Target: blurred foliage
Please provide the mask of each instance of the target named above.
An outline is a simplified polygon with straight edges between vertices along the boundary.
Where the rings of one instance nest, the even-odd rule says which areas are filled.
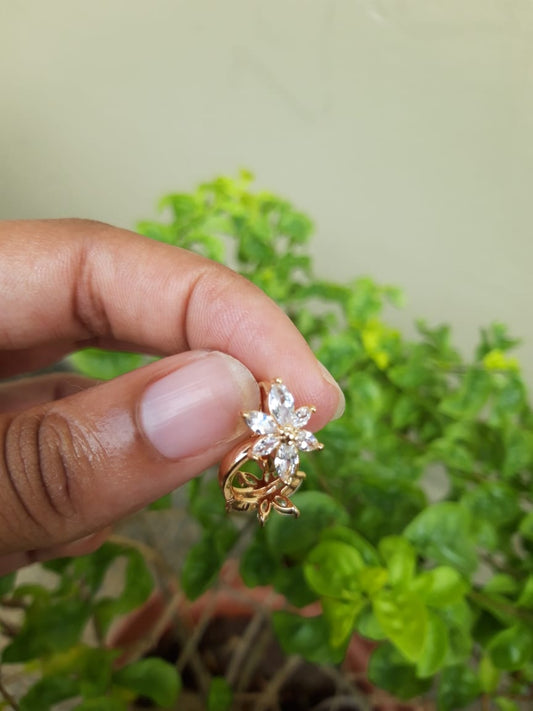
[[[417,323],[417,338],[408,338],[384,319],[384,308],[402,305],[401,291],[361,277],[345,285],[316,278],[307,246],[313,227],[308,217],[272,193],[252,191],[252,176],[244,171],[235,179],[223,177],[202,185],[191,194],[171,194],[161,200],[162,221],[144,221],[137,228],[145,235],[230,265],[270,295],[289,315],[346,393],[346,415],[323,430],[324,452],[303,462],[307,477],[304,491],[293,498],[303,514],[298,520],[276,517],[250,535],[240,561],[242,579],[250,586],[270,584],[286,598],[290,607],[274,614],[274,628],[284,650],[318,663],[339,664],[355,632],[377,643],[368,667],[371,681],[402,699],[432,693],[440,711],[455,711],[482,697],[485,709],[517,710],[520,699],[531,699],[533,676],[533,416],[518,362],[509,353],[516,343],[500,323],[485,328],[473,357],[465,359],[453,345],[449,326]],[[79,709],[124,709],[137,692],[163,707],[172,704],[180,688],[175,669],[161,660],[147,659],[117,671],[114,651],[80,644],[80,632],[91,622],[102,637],[114,618],[140,605],[149,595],[153,584],[145,560],[136,552],[107,544],[91,556],[45,564],[58,577],[54,588],[17,586],[15,575],[0,580],[3,598],[25,601],[25,623],[3,652],[3,663],[22,662],[40,670],[42,677],[20,702],[24,711],[48,709],[61,698],[81,697]],[[243,528],[227,515],[217,483],[205,476],[188,484],[189,512],[201,525],[202,537],[189,551],[182,574],[183,591],[196,599],[216,581],[221,565],[243,535]],[[140,364],[139,356],[90,351],[76,355],[73,363],[83,372],[108,379]],[[119,556],[127,557],[127,585],[115,599],[102,599],[98,594],[106,569]],[[232,693],[224,679],[214,678],[209,694],[209,709],[227,708]],[[319,599],[323,613],[317,617],[299,616],[297,609]],[[440,479],[441,498],[428,496],[434,476]]]

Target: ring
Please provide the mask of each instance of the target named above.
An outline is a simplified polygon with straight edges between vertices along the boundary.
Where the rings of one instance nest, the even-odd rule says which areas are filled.
[[[303,429],[317,409],[313,406],[303,406],[296,409],[294,397],[280,378],[268,383],[260,383],[262,409],[243,413],[243,418],[253,434],[247,442],[236,445],[222,460],[219,471],[219,482],[225,498],[227,511],[243,511],[256,510],[260,524],[264,525],[272,509],[283,515],[299,516],[299,511],[290,499],[305,478],[305,473],[299,470],[299,451],[306,452],[323,449],[322,445],[310,431]],[[247,471],[241,468],[254,462],[257,471]]]

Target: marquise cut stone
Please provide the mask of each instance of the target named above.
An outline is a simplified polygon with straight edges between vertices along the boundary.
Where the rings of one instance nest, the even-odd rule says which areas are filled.
[[[274,461],[274,465],[277,473],[281,480],[288,484],[296,472],[299,464],[298,450],[294,445],[283,443],[278,447]]]
[[[279,443],[279,437],[274,434],[270,434],[262,437],[253,445],[252,450],[252,455],[256,457],[264,457],[269,455],[276,448]]]
[[[305,430],[301,430],[298,434],[297,439],[297,444],[299,449],[303,451],[312,451],[320,448],[320,444],[314,434],[310,432]]]
[[[292,417],[294,413],[294,398],[286,386],[281,383],[274,383],[269,392],[268,399],[269,411],[281,426],[292,424]]]
[[[306,406],[304,406],[297,409],[292,416],[292,422],[293,426],[297,428],[301,428],[305,426],[309,421],[313,413],[313,408]]]
[[[255,434],[264,435],[274,434],[278,429],[275,420],[269,415],[261,411],[252,411],[245,414],[244,418],[247,425]]]

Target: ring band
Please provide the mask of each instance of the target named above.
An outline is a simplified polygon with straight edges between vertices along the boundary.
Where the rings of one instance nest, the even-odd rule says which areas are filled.
[[[248,441],[236,445],[222,460],[219,471],[219,483],[222,489],[228,511],[243,511],[256,510],[259,521],[263,526],[272,510],[284,515],[299,516],[299,511],[290,499],[304,480],[305,473],[299,470],[299,451],[310,451],[322,449],[322,445],[310,431],[303,429],[315,411],[314,406],[306,406],[295,409],[293,396],[279,378],[269,383],[260,383],[262,398],[262,410],[243,413],[244,419],[253,434]],[[260,471],[259,476],[241,468],[250,462],[255,462]]]

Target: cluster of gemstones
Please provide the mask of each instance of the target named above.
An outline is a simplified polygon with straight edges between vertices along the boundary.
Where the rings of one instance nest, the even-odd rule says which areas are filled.
[[[313,406],[303,406],[296,409],[293,395],[279,378],[271,384],[266,400],[267,411],[251,411],[244,414],[245,422],[256,436],[250,448],[251,459],[272,461],[273,469],[281,481],[289,486],[298,472],[299,462],[299,451],[307,452],[322,449],[323,445],[319,443],[314,434],[304,428],[315,410]]]

